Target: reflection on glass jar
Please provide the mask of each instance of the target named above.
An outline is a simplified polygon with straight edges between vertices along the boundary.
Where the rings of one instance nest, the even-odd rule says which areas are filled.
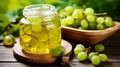
[[[56,9],[53,6],[45,4],[35,4],[37,5],[32,5],[28,6],[23,10],[23,14],[24,16],[20,21],[20,44],[23,50],[30,53],[45,54],[50,53],[50,50],[59,46],[60,46],[61,40],[61,30],[59,18],[58,18]]]

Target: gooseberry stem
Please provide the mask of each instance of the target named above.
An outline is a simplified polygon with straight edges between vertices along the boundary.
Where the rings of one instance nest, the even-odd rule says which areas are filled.
[[[89,48],[85,48],[85,52],[88,53],[90,51],[91,47],[87,47]]]
[[[105,16],[108,14],[105,12],[103,13],[96,13],[93,15],[101,16],[99,15]]]

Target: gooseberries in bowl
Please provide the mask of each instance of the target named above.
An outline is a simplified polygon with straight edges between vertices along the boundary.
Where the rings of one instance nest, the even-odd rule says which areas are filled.
[[[63,38],[65,38],[80,42],[81,43],[86,44],[93,45],[107,38],[117,31],[118,30],[120,29],[120,23],[116,21],[112,21],[114,20],[109,16],[108,17],[107,13],[95,13],[95,12],[93,8],[73,8],[72,6],[68,6],[64,8],[65,9],[60,10],[59,14],[62,27],[62,34]]]

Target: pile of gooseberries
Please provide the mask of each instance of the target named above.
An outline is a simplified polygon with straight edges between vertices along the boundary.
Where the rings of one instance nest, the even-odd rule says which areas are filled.
[[[107,14],[105,13],[95,13],[94,9],[92,8],[75,8],[75,9],[71,6],[66,6],[64,9],[60,10],[59,14],[61,22],[61,25],[64,26],[75,28],[82,30],[103,30],[110,27],[114,26],[115,24],[112,19],[111,17],[107,16]]]
[[[91,61],[92,64],[97,65],[101,63],[99,62],[103,62],[107,61],[107,55],[100,52],[103,52],[105,48],[103,44],[96,44],[94,47],[94,51],[91,51],[90,53],[91,48],[89,47],[90,48],[85,48],[84,45],[80,44],[77,44],[75,48],[74,47],[74,52],[77,56],[77,58],[79,61],[83,61],[87,60],[87,59]]]

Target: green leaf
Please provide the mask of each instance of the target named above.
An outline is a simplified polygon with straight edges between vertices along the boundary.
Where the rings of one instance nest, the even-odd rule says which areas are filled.
[[[16,10],[12,10],[12,11],[7,12],[5,15],[10,18],[11,23],[12,22],[15,22],[16,20],[16,18],[15,18],[17,15],[17,11]]]
[[[58,11],[64,8],[69,5],[70,5],[69,0],[59,0],[58,2],[54,3],[51,4],[54,5]]]
[[[15,36],[18,36],[19,34],[19,24],[10,24],[11,27],[9,28],[9,32]]]
[[[17,23],[19,23],[20,20],[23,16],[23,9],[25,8],[18,8],[17,11],[16,22]]]
[[[58,0],[44,0],[45,2],[45,3],[49,4],[58,3],[60,1]]]
[[[7,0],[0,0],[0,13],[4,14],[5,13],[7,12],[8,8],[8,3],[11,1]]]
[[[4,36],[5,36],[9,33],[5,32],[2,34],[0,34],[0,42],[3,40]]]
[[[3,35],[0,35],[0,41],[3,40]]]
[[[46,2],[43,0],[28,0],[33,4],[44,4]]]
[[[56,57],[56,56],[60,56],[60,51],[59,51],[56,49],[52,49],[50,52],[52,55]]]
[[[23,8],[18,8],[18,9],[7,12],[5,15],[10,18],[10,21],[14,23],[18,23],[19,21],[23,16],[22,11],[23,13]]]
[[[4,33],[3,32],[10,23],[9,18],[2,14],[0,14],[0,34]]]
[[[24,7],[28,5],[33,4],[29,1],[31,0],[17,0],[20,6]],[[33,0],[35,1],[37,0]]]

